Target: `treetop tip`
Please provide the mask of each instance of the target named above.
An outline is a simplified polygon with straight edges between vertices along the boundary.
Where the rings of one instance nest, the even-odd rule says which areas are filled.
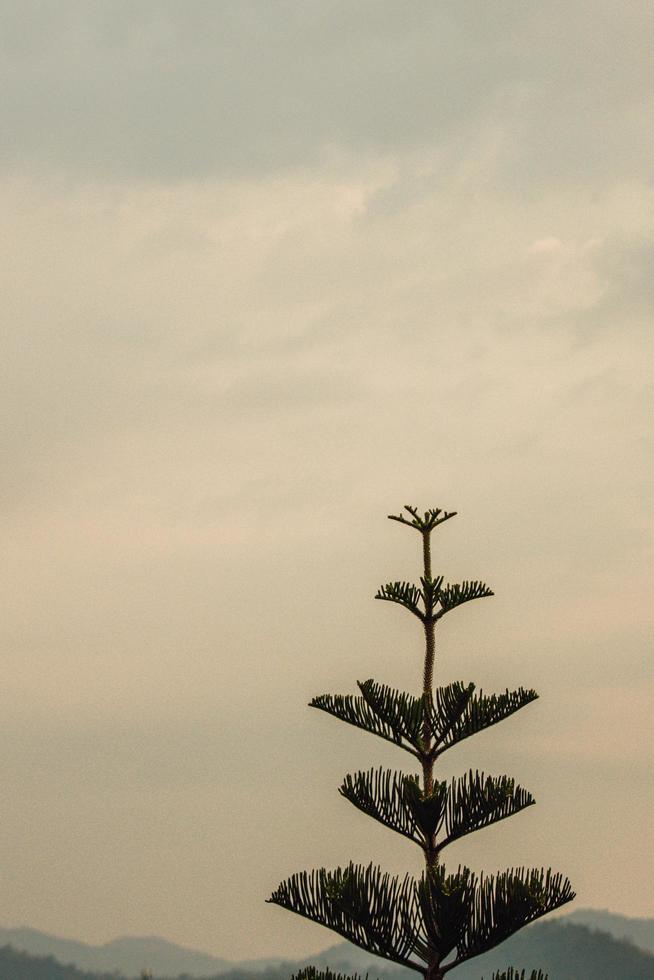
[[[404,505],[404,509],[410,516],[409,520],[404,514],[394,515],[388,515],[388,519],[394,520],[407,526],[412,527],[422,533],[427,533],[434,529],[438,525],[455,516],[457,512],[448,512],[439,508],[434,508],[426,510],[421,517],[417,507],[410,505]]]

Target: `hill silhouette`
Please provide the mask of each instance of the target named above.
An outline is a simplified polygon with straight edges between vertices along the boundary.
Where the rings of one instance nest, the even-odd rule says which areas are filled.
[[[495,950],[463,966],[453,973],[453,980],[480,980],[481,976],[490,977],[495,969],[514,965],[529,970],[539,967],[549,974],[550,980],[654,980],[654,956],[623,940],[619,940],[609,934],[590,929],[586,926],[554,921],[537,924],[512,937]]]
[[[122,939],[97,947],[48,936],[35,930],[0,930],[2,936],[12,933],[14,937],[40,947],[41,955],[18,950],[7,945],[0,948],[0,980],[122,980],[137,977],[142,969],[151,969],[156,980],[168,980],[182,975],[209,980],[286,980],[298,967],[308,962],[348,971],[356,970],[384,980],[406,980],[412,972],[396,968],[347,943],[341,943],[316,956],[293,963],[277,959],[231,962],[156,939]],[[530,926],[489,953],[459,967],[453,975],[453,980],[478,980],[491,977],[494,970],[512,965],[528,969],[539,967],[549,973],[551,980],[654,980],[654,956],[636,947],[633,943],[570,921],[566,918]],[[50,953],[44,956],[43,947],[51,940],[59,941],[63,950],[100,951],[102,957],[113,950],[131,964],[123,969],[113,965],[108,969],[88,970],[78,964],[64,963]],[[221,969],[192,973],[188,966],[208,960],[221,964]],[[160,957],[171,954],[166,966],[155,967],[152,957]],[[185,965],[181,970],[177,967],[183,958]]]
[[[0,950],[0,977],[4,980],[120,980],[116,974],[103,974],[82,972],[73,966],[61,964],[53,956],[38,957],[16,950],[9,946],[2,946]]]
[[[633,918],[609,912],[608,910],[579,909],[565,916],[562,921],[583,925],[608,933],[618,939],[626,939],[647,952],[654,953],[654,918]]]
[[[137,974],[146,963],[152,971],[170,976],[175,976],[185,973],[196,976],[221,974],[237,966],[229,961],[171,943],[157,937],[122,937],[97,946],[49,935],[30,928],[0,929],[0,945],[7,945],[35,956],[54,956],[61,964],[74,964],[78,969],[97,973],[117,971],[128,976]]]

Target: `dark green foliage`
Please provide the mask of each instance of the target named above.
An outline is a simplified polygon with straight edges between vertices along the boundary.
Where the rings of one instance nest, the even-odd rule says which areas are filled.
[[[448,727],[440,728],[437,721],[430,720],[430,726],[434,734],[436,745],[439,745],[438,755],[457,743],[475,734],[500,722],[538,698],[536,691],[519,688],[514,691],[506,691],[500,694],[484,695],[481,690],[478,695],[471,695],[457,720],[449,722]]]
[[[420,844],[424,838],[416,812],[421,806],[420,795],[419,778],[380,768],[345,776],[339,792],[359,809],[388,827]]]
[[[293,974],[290,980],[363,980],[357,973],[348,975],[341,973],[336,973],[328,968],[321,970],[316,969],[314,966],[308,966]],[[365,980],[368,980],[367,974]]]
[[[416,697],[370,680],[358,683],[362,696],[325,694],[316,696],[309,705],[324,711],[356,727],[394,743],[419,758],[424,748],[425,722],[433,741],[432,751],[434,759],[457,743],[501,721],[539,697],[535,691],[521,688],[494,695],[474,694],[475,685],[458,682],[439,688],[430,696]]]
[[[411,776],[379,768],[346,776],[340,790],[341,794],[361,810],[381,823],[423,846],[436,833],[445,832],[439,849],[467,834],[505,818],[534,803],[533,797],[507,776],[493,777],[471,771],[466,775],[450,782],[436,782],[432,791],[426,795],[420,788],[418,775]]]
[[[480,598],[489,597],[494,594],[484,583],[477,581],[465,581],[459,584],[449,584],[437,591],[436,597],[440,605],[440,610],[435,614],[438,619],[447,612],[465,603]]]
[[[516,869],[490,876],[481,875],[475,889],[473,902],[468,911],[468,925],[457,938],[457,954],[454,962],[459,963],[494,947],[523,926],[564,905],[574,897],[570,882],[561,875],[547,871],[531,869]]]
[[[370,680],[357,683],[362,696],[321,694],[310,702],[310,706],[318,708],[350,724],[390,741],[418,757],[423,746],[423,726],[425,715],[424,698],[398,691]]]
[[[394,602],[403,606],[409,611],[423,621],[424,615],[420,608],[419,602],[424,600],[423,592],[414,585],[409,582],[397,582],[389,583],[381,587],[375,597],[377,599]]]
[[[414,951],[414,932],[419,919],[419,904],[415,882],[407,875],[403,880],[385,873],[373,866],[357,866],[351,863],[344,869],[339,868],[332,872],[322,869],[311,872],[299,872],[281,884],[271,897],[270,901],[328,927],[356,945],[374,954],[404,966],[420,968],[411,958]]]
[[[441,862],[441,852],[451,842],[520,812],[535,803],[531,795],[507,776],[490,776],[472,770],[448,783],[434,778],[434,763],[443,753],[465,739],[507,718],[537,698],[536,691],[520,688],[489,696],[460,681],[434,690],[435,629],[442,616],[466,602],[494,594],[485,584],[475,579],[446,585],[442,575],[432,576],[430,535],[433,529],[455,514],[432,508],[421,516],[415,507],[405,507],[409,516],[399,515],[391,518],[418,531],[422,535],[424,567],[419,586],[401,580],[382,585],[375,598],[401,605],[422,621],[425,635],[425,656],[422,692],[416,696],[370,680],[358,683],[360,696],[323,694],[310,701],[313,706],[402,748],[418,760],[423,774],[411,775],[380,768],[345,776],[339,792],[362,812],[422,847],[426,868],[420,879],[392,877],[373,865],[301,872],[281,884],[269,900],[331,929],[366,951],[423,974],[427,980],[442,980],[447,972],[498,945],[524,926],[570,901],[574,896],[568,880],[547,870],[521,868],[492,875],[477,875],[464,866],[448,874]],[[513,969],[495,975],[494,980],[528,980]],[[319,980],[316,973],[304,972],[300,980]],[[541,973],[533,972],[529,980],[545,980]]]
[[[493,592],[484,583],[477,581],[465,581],[459,584],[447,584],[443,586],[443,576],[436,579],[421,578],[422,589],[411,583],[400,581],[392,582],[380,587],[374,598],[400,604],[423,622],[428,620],[435,622],[452,609],[474,599],[493,596]]]
[[[270,899],[277,904],[326,926],[363,949],[399,964],[423,971],[434,952],[448,969],[493,947],[523,926],[568,902],[573,894],[568,881],[548,871],[517,869],[490,876],[478,876],[465,867],[447,875],[441,867],[425,874],[417,881],[408,876],[402,879],[385,874],[372,864],[366,867],[350,864],[344,869],[300,872],[281,884]],[[450,960],[444,962],[455,949],[457,954]]]
[[[433,694],[427,697],[427,708],[430,728],[437,746],[444,742],[447,735],[462,719],[474,694],[475,687],[474,683],[455,682],[446,686],[437,688]]]
[[[548,980],[547,975],[542,973],[540,970],[534,971],[527,978],[526,971],[520,971],[522,972],[515,971],[512,967],[509,970],[493,974],[492,980]]]
[[[389,726],[396,736],[408,743],[419,753],[423,748],[422,726],[425,714],[425,696],[417,698],[407,693],[396,690],[370,679],[358,684],[364,699],[375,715]]]
[[[364,698],[350,695],[336,695],[326,694],[315,697],[309,705],[324,711],[352,725],[396,744],[410,752],[416,753],[415,745],[403,743],[402,734],[393,730],[388,724],[377,716],[371,709]]]
[[[446,806],[442,823],[433,828],[438,834],[443,828],[444,836],[440,848],[470,833],[483,828],[517,813],[535,802],[530,793],[517,785],[512,778],[505,776],[487,776],[471,770],[467,775],[451,781],[447,791]]]

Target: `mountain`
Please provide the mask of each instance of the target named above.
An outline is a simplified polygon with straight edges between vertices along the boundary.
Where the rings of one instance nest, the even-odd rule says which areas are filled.
[[[632,918],[613,913],[606,910],[580,909],[568,914],[561,920],[575,924],[585,925],[591,928],[608,933],[618,939],[626,939],[647,952],[654,953],[654,918]]]
[[[0,980],[121,980],[120,976],[137,977],[143,967],[151,970],[157,980],[184,975],[209,980],[285,980],[301,966],[310,963],[343,972],[357,972],[386,980],[407,980],[410,973],[346,943],[340,943],[317,955],[294,964],[277,959],[231,962],[153,938],[124,938],[96,947],[48,936],[31,929],[0,930],[0,947],[11,939],[14,950],[6,946],[0,950]],[[461,966],[452,974],[453,980],[489,980],[495,970],[511,965],[529,970],[537,966],[549,973],[551,980],[654,980],[654,956],[619,938],[570,921],[571,916],[529,926],[489,953]],[[628,924],[636,921],[617,917]],[[99,965],[88,967],[90,959]]]
[[[156,975],[173,977],[186,973],[192,976],[215,976],[236,968],[237,964],[200,952],[182,947],[155,937],[122,937],[98,946],[52,936],[30,928],[0,929],[0,946],[7,945],[34,956],[52,956],[62,964],[73,964],[79,969],[96,973],[117,971],[128,976],[137,976],[143,968],[148,968]],[[264,961],[262,969],[269,965],[269,961]]]
[[[83,972],[72,966],[63,965],[50,956],[46,957],[35,957],[15,950],[8,946],[0,948],[0,977],[4,980],[120,980],[116,974],[95,974]]]
[[[541,968],[549,974],[550,980],[654,980],[654,957],[629,943],[604,933],[591,930],[585,926],[553,921],[538,924],[523,930],[489,953],[461,966],[452,974],[453,980],[480,980],[480,977],[490,978],[494,970],[512,965],[525,969]]]
[[[654,957],[633,945],[608,934],[591,930],[587,926],[568,923],[567,918],[537,924],[522,930],[490,952],[462,965],[451,974],[453,980],[480,980],[483,976],[489,980],[494,971],[512,966],[527,970],[527,976],[533,968],[541,968],[550,975],[550,980],[654,980]],[[327,965],[342,972],[356,970],[365,976],[366,972],[383,980],[407,980],[412,971],[399,970],[391,964],[344,944],[339,944],[310,960],[317,965]]]

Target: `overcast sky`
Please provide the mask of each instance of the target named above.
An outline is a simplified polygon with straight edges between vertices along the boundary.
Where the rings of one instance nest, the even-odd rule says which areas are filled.
[[[482,578],[497,595],[451,614],[440,633],[437,680],[476,680],[488,690],[534,685],[542,699],[508,722],[449,753],[443,771],[509,772],[535,793],[539,806],[461,842],[448,860],[490,870],[533,862],[569,873],[582,905],[653,916],[652,658],[654,141],[651,0],[391,2],[387,0],[3,0],[1,10],[0,191],[2,214],[2,547],[4,570],[0,699],[0,921],[99,943],[120,934],[154,934],[230,958],[308,953],[333,944],[337,936],[264,902],[279,880],[302,868],[374,859],[395,871],[420,870],[416,849],[355,811],[336,791],[344,772],[407,759],[305,705],[318,692],[349,692],[367,676],[414,691],[420,686],[421,636],[403,610],[371,600],[379,583],[419,575],[419,538],[385,518],[408,502],[460,511],[436,538],[435,568],[451,580]]]

